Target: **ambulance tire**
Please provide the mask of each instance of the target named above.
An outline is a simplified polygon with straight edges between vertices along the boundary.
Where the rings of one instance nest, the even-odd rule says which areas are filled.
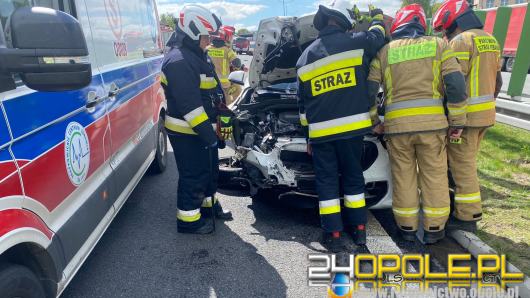
[[[159,174],[164,172],[167,166],[167,146],[168,142],[167,133],[164,127],[164,118],[161,116],[159,119],[156,138],[156,153],[155,158],[152,163],[149,169],[149,172],[155,174]]]
[[[43,286],[35,274],[29,269],[27,267],[15,264],[4,263],[0,265],[0,297],[7,298],[12,298],[16,297],[25,298],[43,298],[46,296]]]

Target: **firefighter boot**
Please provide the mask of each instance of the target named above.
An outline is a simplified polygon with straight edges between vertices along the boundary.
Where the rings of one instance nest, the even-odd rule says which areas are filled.
[[[447,229],[454,230],[460,230],[467,231],[472,233],[476,233],[477,229],[477,221],[464,221],[459,219],[452,215],[451,215],[448,221],[447,225]]]
[[[401,235],[404,240],[411,242],[415,242],[416,238],[416,231],[408,231],[400,230]]]
[[[194,234],[209,234],[213,233],[215,229],[214,228],[213,222],[209,220],[210,221],[204,221],[204,224],[196,228],[194,228],[183,226],[178,226],[177,229],[179,233]]]
[[[214,208],[214,213],[216,218],[222,220],[226,221],[230,221],[233,220],[232,212],[229,210],[223,210],[223,209],[219,201],[217,201],[213,208]]]
[[[366,243],[366,226],[364,225],[358,225],[356,226],[351,228],[351,236],[355,244],[359,246],[361,245],[365,245]]]
[[[323,232],[322,238],[320,242],[323,247],[331,253],[339,253],[344,252],[346,251],[346,247],[341,237],[340,232]]]
[[[425,244],[434,244],[439,241],[445,238],[445,230],[439,230],[441,231],[432,232],[428,231],[424,231],[424,235],[423,240]]]

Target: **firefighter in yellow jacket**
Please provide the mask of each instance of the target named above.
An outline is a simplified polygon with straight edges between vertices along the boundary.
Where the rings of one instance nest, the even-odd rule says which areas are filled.
[[[481,219],[482,214],[480,189],[477,172],[476,156],[479,150],[480,143],[488,127],[493,126],[495,122],[495,100],[502,86],[500,51],[499,44],[494,37],[482,30],[483,25],[471,9],[467,1],[457,0],[449,0],[444,2],[433,18],[433,28],[437,31],[443,31],[445,37],[449,40],[459,62],[466,80],[467,100],[467,120],[465,130],[461,131],[455,131],[448,146],[449,167],[455,184],[455,210],[448,226],[475,232],[476,228],[476,222]]]
[[[231,37],[230,31],[225,28],[225,26],[221,26],[217,35],[213,37],[212,43],[207,49],[209,55],[212,61],[215,66],[216,73],[221,83],[226,99],[226,104],[228,105],[234,100],[229,94],[231,85],[228,79],[231,69],[231,65],[234,60],[238,59],[234,51],[230,47],[230,42]]]
[[[424,235],[423,241],[428,244],[437,242],[445,236],[445,225],[450,212],[450,201],[448,188],[446,143],[448,127],[452,129],[462,128],[466,122],[464,79],[454,53],[446,42],[440,38],[425,36],[426,18],[422,7],[417,3],[402,8],[396,15],[391,27],[392,41],[381,50],[371,64],[368,80],[370,97],[374,100],[382,82],[384,86],[384,127],[391,164],[393,183],[393,212],[404,239],[410,241],[415,241],[415,234],[418,229],[420,209],[422,209],[424,217],[423,223]],[[379,122],[375,107],[370,112],[374,122]],[[446,116],[444,106],[444,94],[447,98],[448,117]]]

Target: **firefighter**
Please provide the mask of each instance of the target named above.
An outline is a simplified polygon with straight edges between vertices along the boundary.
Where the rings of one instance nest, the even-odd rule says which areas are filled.
[[[314,26],[319,32],[318,38],[304,50],[297,63],[297,68],[300,116],[302,124],[308,126],[308,153],[312,154],[316,178],[316,186],[319,199],[319,209],[323,234],[322,245],[332,251],[341,251],[344,247],[340,233],[344,228],[341,216],[341,208],[339,174],[341,174],[344,197],[344,211],[346,228],[358,246],[366,243],[365,225],[367,220],[363,172],[360,160],[363,148],[363,136],[371,131],[372,123],[370,118],[366,84],[370,61],[385,42],[385,29],[382,21],[383,15],[381,9],[374,9],[370,12],[374,19],[368,31],[356,33],[347,32],[352,29],[352,10],[346,10],[345,13],[331,7],[320,5],[313,22]]]
[[[227,100],[226,104],[229,105],[233,100],[232,96],[229,95],[229,90],[231,86],[228,77],[231,71],[231,64],[237,57],[235,53],[230,47],[230,43],[233,34],[230,27],[226,26],[221,26],[217,35],[213,36],[212,44],[207,49],[209,55],[215,67],[216,72],[221,82],[222,88]]]
[[[163,61],[162,70],[164,75],[162,82],[167,100],[168,109],[165,124],[174,153],[179,173],[177,209],[177,223],[178,231],[182,233],[207,234],[213,232],[214,228],[213,220],[205,220],[204,217],[213,214],[217,217],[224,219],[231,219],[231,214],[223,211],[219,203],[214,196],[217,187],[218,163],[218,152],[217,119],[219,112],[217,108],[223,100],[218,88],[219,82],[215,74],[213,66],[209,61],[205,51],[210,42],[210,34],[215,33],[221,24],[218,18],[204,7],[197,5],[186,5],[182,9],[176,30],[167,44],[170,48]],[[219,122],[227,124],[219,129],[224,137],[231,133],[230,120]]]
[[[445,225],[450,212],[450,200],[447,179],[447,164],[446,143],[448,127],[452,130],[462,128],[466,121],[464,80],[454,53],[446,41],[438,37],[424,36],[427,28],[425,14],[421,4],[412,4],[399,9],[390,28],[392,41],[381,50],[371,64],[368,80],[370,98],[374,101],[382,82],[384,94],[384,132],[391,165],[393,184],[393,211],[395,219],[404,239],[411,241],[415,241],[419,223],[419,212],[423,210],[424,242],[430,244],[441,240],[445,235]],[[444,94],[447,98],[448,116],[446,116],[444,106]],[[373,121],[378,123],[378,118],[375,113]]]
[[[502,85],[500,48],[496,39],[484,30],[481,22],[471,9],[467,1],[457,0],[448,0],[443,3],[433,18],[433,27],[435,31],[442,32],[447,39],[459,62],[465,77],[467,96],[467,121],[464,129],[452,131],[448,148],[449,167],[455,184],[455,208],[449,223],[449,228],[456,227],[473,232],[476,232],[476,222],[480,220],[482,216],[481,197],[477,169],[476,157],[479,150],[480,143],[488,127],[494,126],[495,120],[495,99],[500,91]]]

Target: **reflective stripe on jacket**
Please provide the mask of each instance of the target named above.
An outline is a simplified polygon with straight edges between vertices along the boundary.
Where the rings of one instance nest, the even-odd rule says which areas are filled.
[[[298,88],[300,115],[301,124],[308,127],[310,141],[314,143],[323,142],[365,134],[369,131],[372,125],[369,112],[369,105],[366,82],[370,61],[384,44],[384,31],[377,25],[371,27],[369,31],[357,33],[346,33],[334,26],[329,26],[320,31],[319,36],[302,54],[297,63]]]
[[[459,72],[460,68],[453,52],[445,41],[436,37],[421,37],[417,38],[404,38],[394,40],[381,49],[377,57],[372,62],[368,79],[382,85],[385,96],[385,133],[390,134],[440,130],[448,128],[448,122],[444,106],[444,101],[443,77],[454,72]],[[463,95],[458,103],[448,103],[449,117],[454,125],[465,125],[465,103]]]
[[[209,60],[208,56],[197,46],[185,44],[178,44],[172,47],[165,56],[162,68],[164,76],[162,82],[167,100],[168,109],[165,124],[168,133],[173,134],[187,134],[196,135],[209,145],[217,142],[217,136],[215,130],[211,128],[217,121],[216,101],[222,101],[223,99],[219,93],[219,85],[213,66]]]
[[[475,127],[484,127],[493,125],[495,122],[495,100],[494,95],[496,83],[497,72],[501,70],[502,65],[500,48],[496,39],[488,33],[480,29],[472,29],[461,33],[455,37],[450,41],[450,45],[454,52],[460,64],[465,77],[468,96],[467,117],[467,122],[466,126]]]
[[[223,88],[230,88],[230,83],[228,77],[230,73],[230,63],[236,58],[236,54],[232,49],[227,46],[219,47],[219,48],[212,46],[208,46],[207,52],[211,59],[213,64],[214,64],[217,75],[221,83]]]

